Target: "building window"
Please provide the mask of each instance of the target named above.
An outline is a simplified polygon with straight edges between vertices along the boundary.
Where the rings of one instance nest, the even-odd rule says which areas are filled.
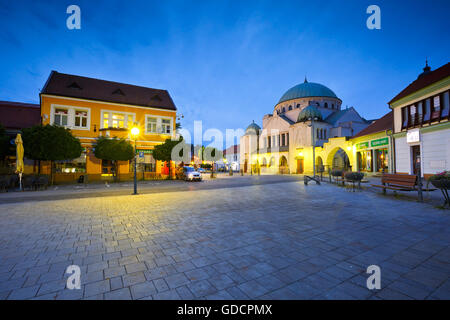
[[[286,133],[286,144],[288,147],[289,143],[289,133]]]
[[[326,101],[324,104],[325,109],[326,108],[328,108],[328,103]]]
[[[449,91],[448,91],[443,94],[443,104],[441,117],[448,117],[449,115],[450,106],[449,97]]]
[[[434,97],[433,98],[433,105],[432,120],[439,118],[440,114],[440,96],[438,95]]]
[[[124,128],[125,115],[121,114],[112,113],[112,127],[115,128]]]
[[[80,128],[87,128],[88,112],[86,111],[75,110],[75,119],[74,126]]]
[[[157,133],[157,118],[152,117],[148,117],[147,120],[147,132],[150,133]]]
[[[324,139],[327,139],[327,129],[324,129]]]
[[[134,115],[125,113],[110,111],[103,111],[102,114],[102,122],[103,128],[130,128],[133,126],[134,122]]]
[[[281,137],[281,145],[284,146],[285,146],[285,134],[282,134]]]
[[[416,107],[415,105],[411,105],[409,109],[410,111],[410,125],[415,125],[417,121],[416,116]]]
[[[288,109],[289,111],[292,110],[292,106],[290,105]]]
[[[296,108],[300,108],[300,104],[298,104],[297,103]]]
[[[403,107],[402,110],[402,128],[407,128],[408,126],[408,107]]]
[[[169,119],[162,119],[162,133],[165,134],[171,134],[171,120]]]
[[[68,124],[68,110],[66,109],[55,109],[54,120],[54,124],[56,125],[63,126],[67,126]]]
[[[426,99],[425,102],[425,109],[423,121],[426,122],[430,120],[431,110],[431,103],[430,99]]]
[[[285,113],[285,107],[282,108],[282,113]]]

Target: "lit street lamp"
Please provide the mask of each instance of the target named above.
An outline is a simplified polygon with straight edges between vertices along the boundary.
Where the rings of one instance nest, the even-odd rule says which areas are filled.
[[[136,126],[134,126],[131,130],[131,134],[134,139],[135,144],[134,145],[134,190],[133,195],[137,195],[137,156],[136,151],[137,153],[136,145],[136,141],[140,131],[138,127]]]

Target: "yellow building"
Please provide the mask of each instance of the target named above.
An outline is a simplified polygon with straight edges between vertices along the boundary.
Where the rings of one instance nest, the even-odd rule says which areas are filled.
[[[163,143],[166,139],[175,137],[176,107],[167,91],[96,79],[60,73],[52,71],[40,95],[41,116],[42,124],[56,124],[70,129],[73,135],[79,139],[85,150],[80,158],[56,163],[56,181],[67,181],[76,180],[81,175],[87,174],[90,181],[95,180],[105,179],[111,176],[113,168],[112,162],[95,158],[94,153],[96,139],[101,136],[123,138],[131,140],[130,131],[132,126],[137,125],[140,129],[140,133],[136,140],[136,146],[138,153],[138,171],[142,172],[141,177],[153,174],[168,174],[168,169],[166,164],[155,161],[152,156],[152,151],[155,145]],[[128,161],[119,162],[119,177],[123,179],[131,177],[131,167]],[[44,171],[50,169],[44,167]]]

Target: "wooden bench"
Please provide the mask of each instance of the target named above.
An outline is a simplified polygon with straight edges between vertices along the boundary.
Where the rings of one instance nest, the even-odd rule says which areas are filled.
[[[418,188],[417,182],[418,180],[416,175],[398,174],[391,174],[383,173],[381,179],[381,185],[371,184],[372,187],[383,188],[383,194],[386,194],[386,189],[397,191],[417,191],[420,199],[422,191],[433,191],[437,189],[423,189],[422,187]]]

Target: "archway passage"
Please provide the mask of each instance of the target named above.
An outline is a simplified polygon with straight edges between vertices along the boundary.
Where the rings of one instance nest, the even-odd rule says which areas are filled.
[[[279,171],[281,174],[285,174],[288,173],[288,162],[286,157],[284,156],[283,155],[280,159],[279,164]]]
[[[350,161],[348,156],[346,152],[341,148],[339,148],[336,152],[333,157],[332,164],[332,170],[336,169],[340,170],[349,171],[351,168]]]
[[[317,172],[320,172],[318,173],[324,172],[324,167],[322,157],[318,156],[316,159],[316,168]]]

